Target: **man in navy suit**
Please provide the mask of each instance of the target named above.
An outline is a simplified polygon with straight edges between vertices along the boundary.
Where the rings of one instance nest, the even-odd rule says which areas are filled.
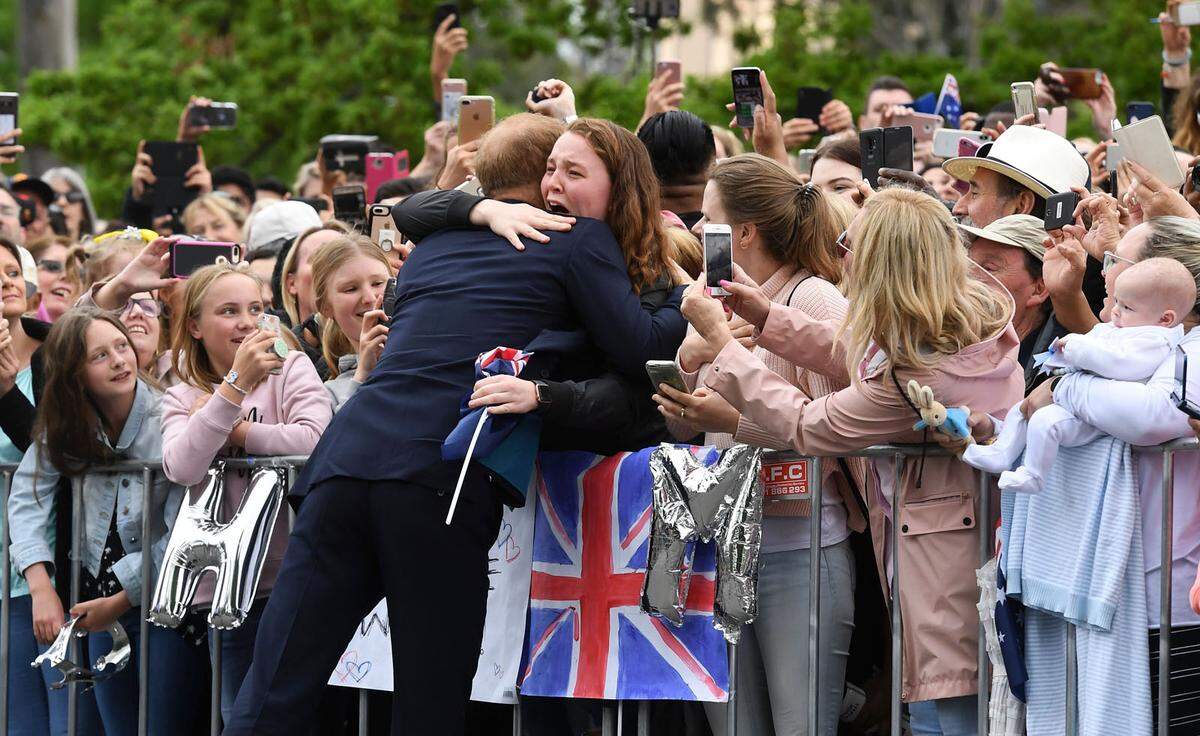
[[[295,492],[305,494],[281,570],[260,624],[253,661],[224,734],[305,734],[310,727],[318,696],[360,619],[385,595],[390,615],[394,681],[393,734],[460,734],[480,647],[486,609],[488,552],[498,533],[502,504],[496,477],[473,462],[451,526],[443,524],[460,465],[441,461],[441,443],[460,418],[460,404],[475,382],[475,357],[498,346],[524,348],[542,332],[584,330],[621,373],[642,377],[646,359],[672,359],[686,327],[675,300],[652,314],[644,310],[631,285],[621,250],[605,223],[580,217],[572,230],[518,253],[507,240],[482,230],[448,230],[424,239],[407,260],[397,283],[398,302],[384,353],[369,379],[335,416],[297,482]],[[494,198],[541,204],[539,185],[546,160],[563,127],[549,118],[520,114],[501,123],[480,143],[479,158],[503,150],[505,160],[523,163],[505,172],[508,188],[480,179]],[[536,354],[522,374],[550,378],[554,366]]]

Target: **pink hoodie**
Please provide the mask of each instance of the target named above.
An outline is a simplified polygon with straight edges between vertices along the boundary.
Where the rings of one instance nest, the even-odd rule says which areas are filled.
[[[247,395],[239,408],[217,393],[197,412],[189,416],[192,405],[204,392],[188,384],[179,384],[168,389],[163,400],[163,470],[169,480],[189,487],[189,497],[193,500],[201,493],[199,486],[214,459],[221,457],[295,455],[308,455],[315,446],[332,416],[329,397],[310,359],[300,350],[289,354],[279,375],[270,376]],[[267,557],[256,597],[265,597],[272,588],[286,548],[289,532],[287,514],[281,512],[276,520]],[[232,470],[227,473],[225,491],[222,501],[222,519],[231,518],[240,505],[247,483],[247,470]],[[228,445],[228,437],[238,417],[252,423],[247,432],[245,450]],[[212,576],[204,576],[193,603],[202,607],[212,602]]]

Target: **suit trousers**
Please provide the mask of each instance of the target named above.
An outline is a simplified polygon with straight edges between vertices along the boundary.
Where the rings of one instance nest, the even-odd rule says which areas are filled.
[[[375,481],[338,477],[315,484],[301,505],[282,566],[259,625],[253,659],[223,733],[227,736],[289,735],[310,733],[321,692],[361,619],[385,596],[389,612],[394,678],[392,736],[452,736],[464,733],[464,715],[480,650],[488,589],[488,552],[498,533],[502,507],[494,491],[485,483],[466,483],[451,526],[444,525],[451,493],[401,481]]]

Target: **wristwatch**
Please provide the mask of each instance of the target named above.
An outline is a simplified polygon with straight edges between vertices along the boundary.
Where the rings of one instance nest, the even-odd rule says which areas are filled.
[[[224,378],[224,383],[228,384],[236,391],[243,396],[247,396],[248,392],[237,385],[236,382],[241,374],[235,370],[230,370]]]
[[[542,411],[546,409],[551,405],[552,397],[549,385],[545,381],[535,380],[534,383],[537,401],[537,410]]]

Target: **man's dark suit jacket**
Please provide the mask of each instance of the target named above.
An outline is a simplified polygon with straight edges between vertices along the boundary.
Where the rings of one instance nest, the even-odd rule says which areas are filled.
[[[319,481],[341,476],[372,480],[404,480],[435,487],[453,484],[459,465],[441,461],[440,444],[458,421],[461,401],[474,384],[474,362],[478,355],[499,346],[525,349],[542,331],[567,331],[582,328],[619,371],[643,381],[645,360],[672,360],[687,326],[677,307],[669,305],[653,313],[646,312],[631,285],[620,247],[605,223],[580,217],[571,232],[552,234],[549,244],[527,242],[525,252],[517,252],[506,240],[484,230],[447,230],[423,239],[407,260],[398,277],[396,309],[383,356],[368,380],[334,417],[297,482],[294,493],[301,495]],[[521,376],[528,378],[555,378],[549,355],[535,355]]]

